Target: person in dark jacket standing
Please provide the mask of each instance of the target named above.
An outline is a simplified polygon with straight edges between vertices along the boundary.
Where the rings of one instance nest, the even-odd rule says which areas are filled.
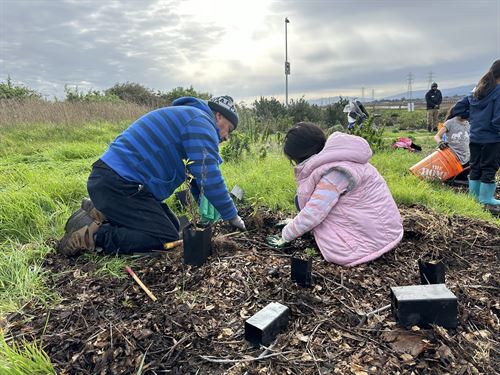
[[[500,208],[500,201],[494,198],[496,187],[496,175],[500,165],[500,60],[496,60],[486,74],[481,78],[472,94],[462,99],[459,103],[469,109],[470,115],[469,119],[470,127],[470,163],[471,169],[469,177],[469,194],[478,199],[480,203]]]
[[[94,165],[86,185],[90,198],[82,200],[82,208],[72,215],[66,224],[66,232],[58,246],[59,253],[69,256],[77,255],[85,251],[100,249],[109,254],[137,252],[163,248],[163,244],[177,240],[179,236],[179,221],[164,202],[186,179],[186,173],[192,174],[191,190],[196,200],[203,194],[224,219],[238,229],[245,230],[245,226],[229,194],[219,168],[222,161],[219,154],[219,143],[229,138],[229,134],[238,126],[238,116],[232,97],[221,96],[205,101],[192,97],[185,97],[175,100],[172,106],[155,110],[139,118],[112,142],[107,150]]]
[[[437,131],[438,117],[439,108],[442,101],[442,95],[440,90],[438,90],[438,86],[436,82],[432,82],[431,89],[427,92],[425,96],[427,108],[427,128],[429,132]]]

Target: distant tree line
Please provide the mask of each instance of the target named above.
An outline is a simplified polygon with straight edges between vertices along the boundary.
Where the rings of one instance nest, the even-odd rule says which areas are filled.
[[[288,106],[273,97],[269,98],[262,97],[254,101],[250,107],[238,106],[242,119],[240,130],[251,129],[257,133],[273,133],[286,130],[294,123],[302,121],[310,121],[327,127],[338,126],[345,126],[347,121],[343,109],[348,100],[342,98],[336,103],[321,107],[315,104],[311,104],[302,97],[296,100],[292,99]],[[65,86],[65,102],[95,102],[119,103],[128,102],[151,108],[157,108],[170,105],[175,99],[185,96],[193,96],[207,100],[211,97],[210,93],[197,91],[191,86],[187,88],[178,87],[166,92],[152,90],[138,83],[128,82],[124,83],[118,83],[111,87],[102,91],[91,89],[87,91],[81,90],[77,87]],[[42,95],[34,90],[21,85],[14,85],[9,76],[6,82],[0,82],[0,99],[31,100],[42,100]]]

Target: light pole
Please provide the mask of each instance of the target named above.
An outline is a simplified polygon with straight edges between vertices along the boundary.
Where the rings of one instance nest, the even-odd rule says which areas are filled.
[[[286,16],[285,19],[285,82],[285,95],[286,93],[285,102],[285,103],[288,108],[288,75],[290,75],[290,63],[288,62],[287,43],[287,25],[290,21]]]

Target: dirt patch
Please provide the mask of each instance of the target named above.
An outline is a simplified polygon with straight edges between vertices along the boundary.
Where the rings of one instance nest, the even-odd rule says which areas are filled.
[[[248,233],[223,237],[215,245],[215,254],[205,266],[194,268],[182,265],[182,251],[178,248],[161,257],[141,259],[133,269],[159,300],[153,303],[131,278],[115,279],[95,276],[96,265],[81,258],[63,259],[53,255],[47,258],[45,267],[49,272],[49,285],[63,297],[59,304],[50,309],[27,306],[23,312],[9,316],[4,332],[11,336],[41,342],[59,373],[135,374],[142,365],[142,374],[228,373],[233,374],[314,374],[318,373],[363,374],[413,373],[426,374],[494,374],[499,367],[499,275],[500,229],[487,223],[457,217],[445,218],[431,213],[421,207],[401,209],[406,231],[404,239],[396,249],[369,264],[349,269],[326,263],[318,253],[313,262],[314,286],[310,289],[301,288],[290,280],[290,255],[309,247],[317,248],[311,236],[302,237],[290,247],[279,251],[268,248],[264,242],[266,235],[279,232],[272,226],[282,217],[267,211],[260,211],[256,226],[250,224]],[[417,258],[432,250],[440,252],[447,266],[447,285],[459,298],[459,327],[455,330],[434,329],[407,331],[397,328],[389,310],[375,315],[360,326],[363,314],[389,304],[389,287],[419,284]],[[291,320],[288,328],[260,360],[253,360],[265,350],[254,348],[244,340],[244,321],[273,300],[291,308]],[[231,228],[219,226],[215,235],[229,234]]]

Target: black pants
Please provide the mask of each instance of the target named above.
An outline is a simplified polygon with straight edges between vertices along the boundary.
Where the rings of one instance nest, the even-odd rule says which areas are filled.
[[[491,183],[495,182],[495,177],[500,165],[500,142],[495,143],[482,144],[476,143],[470,143],[470,159],[471,171],[469,176],[470,180],[479,180],[484,183]]]
[[[125,180],[99,159],[94,165],[87,183],[87,187],[90,197],[96,208],[102,212],[108,220],[99,229],[96,235],[96,246],[103,248],[106,253],[117,253],[126,254],[162,248],[163,243],[178,240],[179,222],[167,205],[159,201],[141,184]]]

